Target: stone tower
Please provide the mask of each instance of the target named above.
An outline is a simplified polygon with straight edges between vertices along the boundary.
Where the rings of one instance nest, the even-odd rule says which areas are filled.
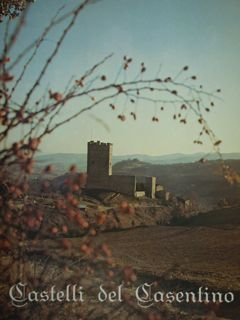
[[[112,174],[112,144],[110,143],[103,143],[99,141],[95,142],[91,140],[88,144],[87,168],[87,173],[89,177],[102,177],[111,176]]]

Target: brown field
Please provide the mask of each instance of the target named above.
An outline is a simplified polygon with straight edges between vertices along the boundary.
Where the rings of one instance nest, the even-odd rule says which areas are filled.
[[[239,222],[240,212],[239,208],[228,208],[204,214],[181,221],[182,226],[156,226],[131,230],[127,230],[115,233],[111,232],[103,235],[102,238],[110,244],[117,262],[121,265],[133,265],[138,272],[140,283],[145,281],[152,282],[157,280],[163,288],[170,290],[175,290],[178,288],[185,290],[197,288],[201,286],[207,287],[213,291],[227,292],[231,291],[235,293],[235,303],[231,305],[222,305],[217,314],[219,316],[229,319],[240,320],[240,304],[239,300],[240,294],[240,227]],[[189,311],[193,312],[194,306],[187,306]]]
[[[240,239],[239,208],[227,208],[225,209],[200,215],[184,220],[180,220],[181,225],[169,226],[150,226],[124,230],[105,232],[97,237],[97,241],[108,243],[112,250],[114,258],[118,266],[122,267],[127,266],[132,266],[136,270],[138,275],[137,284],[157,281],[162,290],[193,290],[201,286],[209,288],[209,291],[234,292],[236,302],[230,305],[223,304],[217,314],[220,318],[215,319],[228,319],[239,320],[240,316],[239,311],[240,307],[239,303],[240,289]],[[187,306],[179,305],[179,309],[189,312],[189,320],[192,314],[199,312],[196,306],[190,305]],[[81,238],[73,238],[71,241],[73,245],[73,249],[77,251],[81,242]],[[54,242],[47,240],[46,243],[49,247],[55,248]]]
[[[179,304],[172,306],[168,306],[168,316],[164,320],[174,319],[195,320],[225,319],[240,320],[240,307],[239,303],[240,289],[240,233],[239,208],[225,208],[225,209],[203,214],[186,219],[175,221],[175,225],[163,226],[155,225],[121,230],[102,232],[96,238],[96,243],[106,242],[112,250],[115,261],[118,267],[132,266],[137,273],[136,287],[145,282],[157,282],[160,290],[167,291],[182,290],[196,290],[199,286],[208,287],[210,291],[233,292],[235,297],[234,303],[221,305],[216,312],[216,318],[205,318],[207,310],[204,305],[184,304]],[[82,236],[74,238],[68,238],[72,245],[72,250],[63,251],[61,240],[47,239],[37,240],[34,246],[30,240],[27,246],[34,251],[40,249],[43,255],[41,259],[44,260],[44,252],[54,257],[46,273],[51,278],[53,274],[60,273],[62,279],[69,277],[68,273],[62,271],[61,261],[72,263],[78,262],[81,269],[81,254],[79,249],[83,240]],[[85,304],[82,308],[94,308],[94,312],[89,319],[125,319],[127,309],[121,308],[114,318],[111,317],[111,308],[106,304],[104,308],[101,304],[95,302],[95,304]],[[129,319],[136,320],[145,318],[135,313]],[[96,278],[94,284],[101,283],[101,278]],[[60,314],[57,319],[65,319]]]
[[[146,274],[158,277],[163,277],[169,279],[176,279],[190,282],[222,290],[227,290],[240,291],[240,232],[240,227],[225,228],[191,227],[173,227],[155,226],[157,227],[140,228],[118,232],[105,233],[102,237],[105,241],[109,243],[117,262],[121,265],[131,265],[142,274]]]

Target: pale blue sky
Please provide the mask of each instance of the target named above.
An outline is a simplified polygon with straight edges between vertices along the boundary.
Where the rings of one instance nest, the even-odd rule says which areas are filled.
[[[219,138],[223,140],[222,152],[240,152],[240,109],[239,104],[240,92],[239,88],[240,80],[240,0],[101,0],[87,7],[82,13],[72,31],[65,41],[61,51],[41,85],[42,91],[49,84],[52,89],[61,91],[72,75],[79,76],[88,68],[109,53],[113,52],[114,56],[111,62],[107,63],[103,71],[112,78],[118,71],[123,54],[133,57],[137,64],[144,61],[148,69],[148,78],[155,76],[160,64],[162,65],[160,76],[176,75],[184,65],[189,65],[192,73],[197,75],[201,84],[210,91],[221,88],[223,101],[220,101],[208,117],[209,123]],[[114,154],[138,153],[155,154],[165,154],[178,152],[189,153],[201,151],[212,151],[209,142],[202,146],[195,146],[192,142],[199,131],[195,122],[186,126],[175,123],[172,119],[172,112],[159,114],[160,122],[156,124],[150,121],[154,113],[154,106],[145,102],[138,105],[138,120],[135,122],[131,119],[123,123],[117,119],[117,112],[112,112],[107,104],[99,107],[93,112],[97,117],[102,118],[109,127],[109,132],[88,114],[84,115],[56,131],[53,135],[45,140],[42,145],[42,151],[47,153],[64,152],[86,152],[87,141],[91,139],[114,143]],[[68,6],[74,5],[78,1],[50,0],[37,0],[28,16],[25,29],[18,41],[15,52],[19,51],[40,33],[58,7],[64,3]],[[19,99],[24,92],[31,84],[48,52],[53,48],[60,30],[56,29],[49,35],[27,75],[18,91]]]

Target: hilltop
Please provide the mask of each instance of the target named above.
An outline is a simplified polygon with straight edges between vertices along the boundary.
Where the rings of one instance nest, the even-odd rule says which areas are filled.
[[[176,195],[190,199],[199,205],[200,210],[208,210],[220,205],[232,205],[239,204],[240,200],[240,190],[239,185],[231,185],[225,180],[220,161],[208,161],[204,163],[197,162],[167,165],[153,164],[143,162],[136,159],[134,160],[121,161],[113,166],[113,170],[114,174],[132,174],[138,176],[157,176],[157,183],[163,185],[165,189]],[[227,160],[226,164],[233,168],[236,172],[240,173],[240,160]]]
[[[142,154],[120,155],[113,155],[113,164],[123,161],[134,160],[138,159],[139,161],[151,164],[163,164],[172,164],[191,163],[199,161],[202,158],[206,158],[209,160],[217,160],[218,156],[215,154],[198,153],[190,154],[176,153],[174,154],[163,155],[159,155],[154,156]],[[53,165],[59,174],[62,174],[67,171],[70,165],[75,164],[77,165],[80,171],[86,171],[87,167],[87,154],[83,153],[61,153],[49,154],[39,153],[36,157],[36,166],[38,171],[45,166],[49,164]],[[222,155],[224,160],[230,159],[235,160],[240,159],[240,153],[223,153]]]

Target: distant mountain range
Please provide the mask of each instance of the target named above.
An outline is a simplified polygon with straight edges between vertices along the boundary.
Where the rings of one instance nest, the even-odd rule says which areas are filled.
[[[143,154],[121,155],[117,155],[113,156],[113,164],[124,160],[128,160],[137,159],[142,162],[153,164],[171,164],[192,163],[198,161],[202,158],[205,158],[209,160],[217,160],[219,155],[212,153],[213,154],[200,153],[188,154],[178,153],[165,155],[153,156]],[[55,154],[39,154],[36,158],[36,162],[37,168],[41,168],[49,164],[51,164],[59,171],[63,172],[68,170],[69,166],[73,164],[77,165],[79,170],[86,171],[87,165],[87,154],[65,153],[57,153]],[[240,159],[240,153],[223,153],[222,155],[223,159],[228,160],[228,159],[235,160]]]

